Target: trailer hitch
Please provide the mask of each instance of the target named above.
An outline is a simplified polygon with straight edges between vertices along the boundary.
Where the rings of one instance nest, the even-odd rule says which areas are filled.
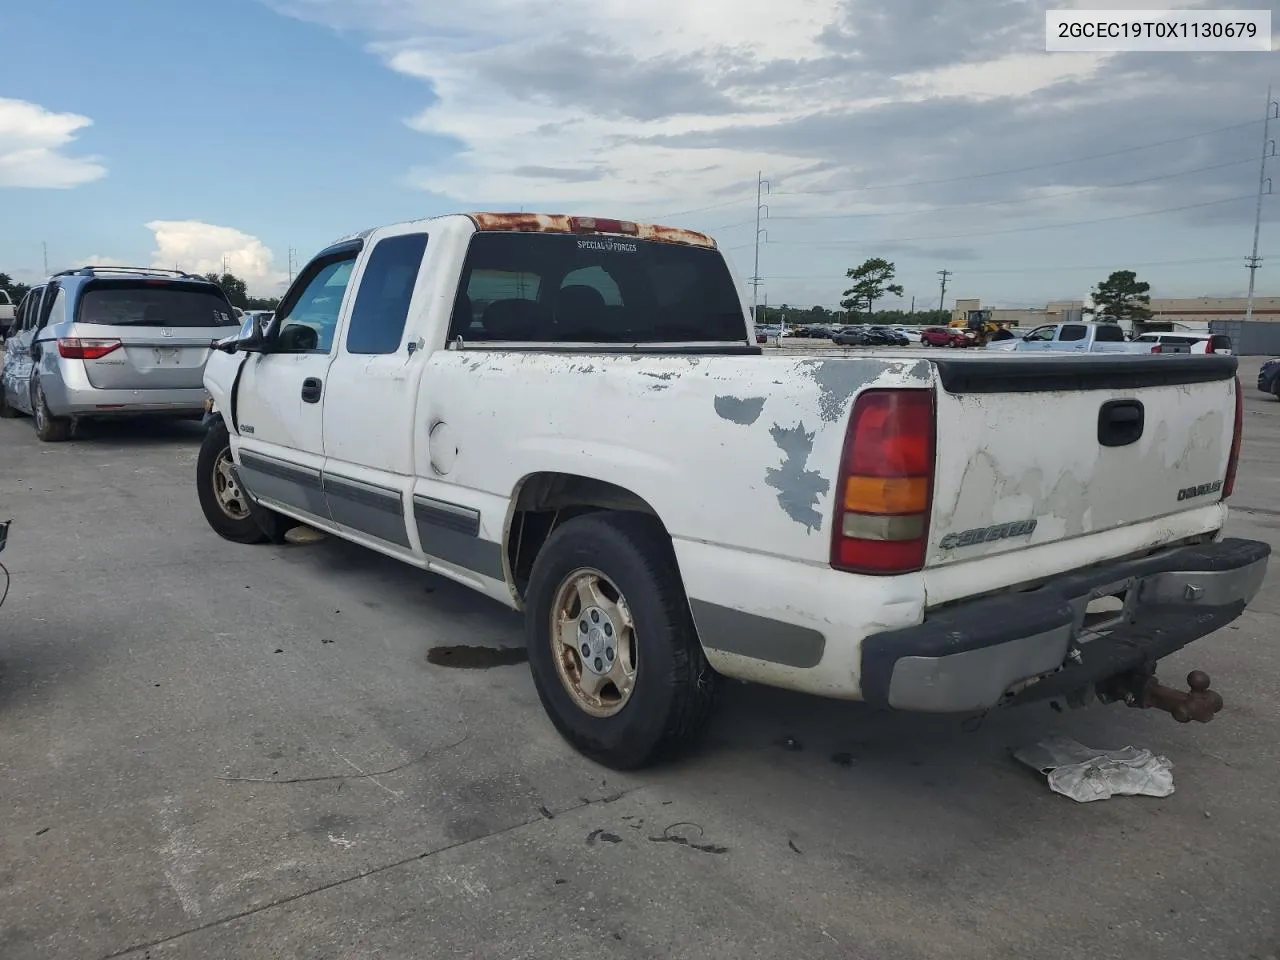
[[[1143,709],[1158,709],[1168,713],[1179,723],[1194,722],[1209,723],[1225,704],[1221,695],[1210,689],[1211,679],[1207,673],[1196,669],[1187,675],[1188,691],[1183,691],[1162,685],[1152,673],[1134,671],[1117,676],[1099,686],[1098,695],[1105,702],[1122,701],[1132,708]]]

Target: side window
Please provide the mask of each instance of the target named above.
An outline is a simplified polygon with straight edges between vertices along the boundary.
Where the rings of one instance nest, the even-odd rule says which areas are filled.
[[[22,329],[26,331],[32,331],[38,329],[38,322],[44,287],[42,286],[31,290],[26,298]]]
[[[424,233],[390,237],[379,241],[373,249],[361,278],[352,310],[346,341],[346,352],[353,354],[390,354],[398,351],[402,340],[410,304],[429,237]]]
[[[1062,325],[1059,340],[1062,342],[1077,342],[1085,339],[1087,335],[1087,330],[1086,326],[1075,324]]]
[[[585,287],[595,290],[603,300],[605,306],[623,306],[623,300],[618,285],[611,275],[601,266],[590,266],[571,271],[564,278],[560,286],[561,293],[571,287]]]
[[[45,314],[45,324],[58,323],[66,319],[66,292],[59,286],[56,293]]]
[[[1025,340],[1032,342],[1048,342],[1054,339],[1055,328],[1051,326],[1047,326],[1035,329],[1025,337]]]
[[[1123,342],[1124,339],[1123,334],[1118,324],[1105,323],[1096,328],[1096,340],[1099,342]]]
[[[273,349],[274,353],[329,353],[332,347],[341,307],[357,254],[353,251],[349,256],[319,262],[311,268],[303,289],[298,298],[279,315]]]

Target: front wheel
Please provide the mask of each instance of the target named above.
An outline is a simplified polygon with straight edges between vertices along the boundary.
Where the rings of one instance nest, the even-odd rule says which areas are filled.
[[[542,704],[561,735],[585,756],[614,769],[636,769],[690,744],[705,725],[714,704],[716,677],[703,655],[668,537],[655,520],[642,514],[600,512],[569,519],[552,533],[535,561],[526,593],[526,630],[531,671]]]
[[[281,542],[288,523],[283,517],[253,504],[239,483],[232,469],[234,465],[230,447],[229,432],[223,422],[216,422],[205,434],[197,460],[196,488],[201,508],[208,524],[223,538],[240,544],[258,544],[269,540]]]

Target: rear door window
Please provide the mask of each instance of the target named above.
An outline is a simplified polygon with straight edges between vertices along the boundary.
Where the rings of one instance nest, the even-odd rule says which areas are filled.
[[[230,304],[220,290],[207,284],[188,283],[171,281],[98,279],[90,281],[80,295],[75,318],[78,323],[109,326],[161,327],[180,328],[239,327],[240,322],[236,317]]]
[[[735,285],[721,254],[714,250],[662,242],[610,237],[482,231],[471,239],[449,337],[481,342],[660,343],[695,342],[745,342],[747,326]]]
[[[346,351],[352,354],[386,354],[398,351],[402,340],[408,312],[427,242],[427,233],[418,233],[384,238],[373,248],[359,284],[346,338]]]
[[[1099,342],[1123,342],[1124,338],[1123,333],[1119,326],[1114,324],[1102,324],[1097,327],[1095,339]]]

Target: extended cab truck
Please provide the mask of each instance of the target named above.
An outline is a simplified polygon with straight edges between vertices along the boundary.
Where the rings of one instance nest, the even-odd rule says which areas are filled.
[[[1046,351],[1081,353],[1153,353],[1153,345],[1127,341],[1119,325],[1112,323],[1061,323],[1037,327],[1021,338],[995,341],[988,345],[988,350],[1025,352]]]
[[[1127,701],[1209,718],[1215,695],[1150,689],[1155,661],[1235,619],[1260,588],[1270,550],[1265,543],[1221,538],[1241,440],[1236,359],[1228,357],[1034,357],[953,350],[924,357],[912,349],[861,356],[766,355],[755,343],[736,282],[713,240],[696,233],[627,223],[529,214],[478,214],[417,221],[366,232],[325,249],[298,275],[265,332],[252,326],[218,344],[204,374],[215,409],[194,478],[204,515],[219,535],[245,544],[279,538],[296,520],[453,579],[525,613],[530,665],[543,704],[558,729],[582,752],[614,767],[637,767],[691,737],[705,720],[720,675],[911,711],[967,713],[1035,699]]]
[[[15,314],[15,307],[7,291],[0,289],[0,339],[7,337],[14,324]]]

